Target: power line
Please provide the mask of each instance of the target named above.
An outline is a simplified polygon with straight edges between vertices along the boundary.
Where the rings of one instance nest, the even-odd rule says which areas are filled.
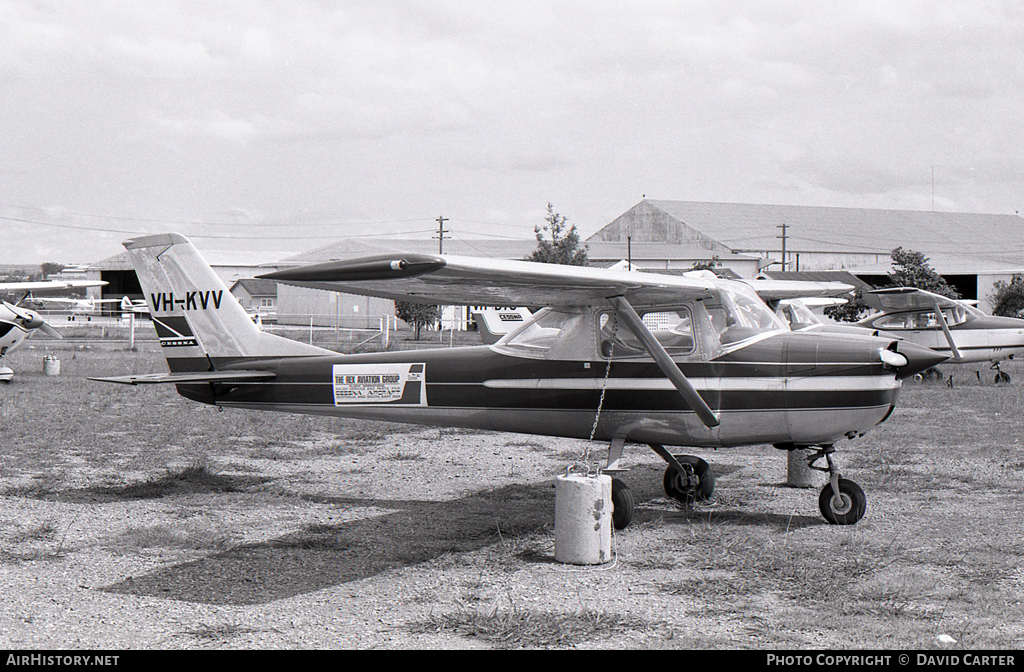
[[[4,216],[0,215],[0,220],[72,230],[105,233],[114,233],[132,235],[144,235],[152,232],[140,228],[132,229],[125,229],[67,224]],[[293,236],[270,235],[263,238],[279,240],[334,240],[343,238],[343,236],[335,235],[315,235]],[[359,235],[354,238],[365,237],[398,236],[433,232],[433,229],[420,229],[409,231],[387,232]],[[215,235],[199,233],[189,234],[189,238],[221,240],[231,240],[238,239],[241,235]],[[198,226],[205,226],[205,224],[193,222],[188,224]],[[408,220],[412,221],[423,221],[421,220]]]

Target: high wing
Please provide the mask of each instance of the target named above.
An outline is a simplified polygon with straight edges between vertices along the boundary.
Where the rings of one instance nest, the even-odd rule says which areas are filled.
[[[772,280],[749,280],[745,279],[740,281],[750,286],[767,303],[784,300],[826,297],[839,297],[852,292],[855,288],[851,285],[839,282],[823,282]]]
[[[80,298],[58,297],[33,297],[33,301],[41,303],[51,303],[67,305],[95,305],[111,303],[112,304],[120,303],[121,299],[102,299]]]
[[[27,291],[68,289],[94,287],[107,285],[108,281],[72,280],[67,281],[38,281],[16,282],[0,282],[0,291]]]
[[[323,263],[264,274],[258,277],[272,279],[285,284],[406,301],[455,305],[524,306],[577,306],[603,304],[611,297],[625,297],[636,310],[659,306],[666,307],[715,293],[716,282],[708,279],[518,261],[440,255],[394,254]]]
[[[643,272],[440,255],[395,254],[324,263],[279,271],[258,276],[287,284],[397,300],[454,305],[478,305],[555,306],[592,305],[613,296],[623,296],[638,310],[656,306],[668,308],[674,303],[711,294],[717,282],[712,273],[674,276]],[[845,283],[759,280],[742,280],[765,301],[795,298],[843,295],[855,289]]]
[[[937,306],[941,309],[952,308],[964,304],[960,301],[924,290],[911,287],[899,287],[867,291],[863,294],[863,301],[873,308],[882,312],[896,312],[933,309]]]

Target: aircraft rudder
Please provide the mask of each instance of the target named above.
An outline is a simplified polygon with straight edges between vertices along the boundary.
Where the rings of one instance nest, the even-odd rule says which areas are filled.
[[[134,238],[124,242],[151,310],[151,316],[171,371],[198,367],[209,368],[209,358],[269,357],[328,353],[328,351],[262,332],[255,324],[222,280],[190,241],[179,233],[165,233]]]

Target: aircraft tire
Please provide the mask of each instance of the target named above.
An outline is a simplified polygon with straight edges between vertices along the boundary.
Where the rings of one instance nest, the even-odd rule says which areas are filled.
[[[614,528],[618,530],[625,529],[630,523],[634,514],[635,504],[633,496],[631,491],[625,483],[617,479],[612,479],[612,489],[611,496],[613,509],[612,520]]]
[[[1011,379],[1009,375],[1004,372],[1000,371],[996,375],[994,379],[994,383],[998,384],[1005,383],[1009,383]]]
[[[863,516],[866,510],[866,497],[862,489],[855,482],[840,478],[839,483],[840,498],[843,504],[841,510],[833,510],[833,492],[831,483],[827,483],[822,490],[819,497],[819,508],[823,516],[830,524],[841,525],[851,525],[857,523]]]
[[[707,501],[712,496],[715,486],[715,477],[707,462],[694,456],[684,455],[676,455],[676,460],[685,466],[689,465],[699,480],[699,484],[695,487],[685,482],[670,464],[667,468],[664,475],[663,484],[666,495],[686,504],[690,504],[696,501]]]

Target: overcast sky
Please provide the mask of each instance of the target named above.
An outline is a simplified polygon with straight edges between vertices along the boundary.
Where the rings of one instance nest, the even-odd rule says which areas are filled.
[[[397,233],[428,237],[442,214],[454,237],[532,237],[549,201],[587,236],[646,197],[658,199],[932,210],[1012,214],[1024,205],[1024,2],[921,1],[762,2],[738,1],[407,1],[32,1],[0,1],[0,263],[91,262],[121,252],[120,241],[136,233],[174,230],[190,235],[201,249],[255,247],[281,257],[342,238],[367,236],[383,250]]]

